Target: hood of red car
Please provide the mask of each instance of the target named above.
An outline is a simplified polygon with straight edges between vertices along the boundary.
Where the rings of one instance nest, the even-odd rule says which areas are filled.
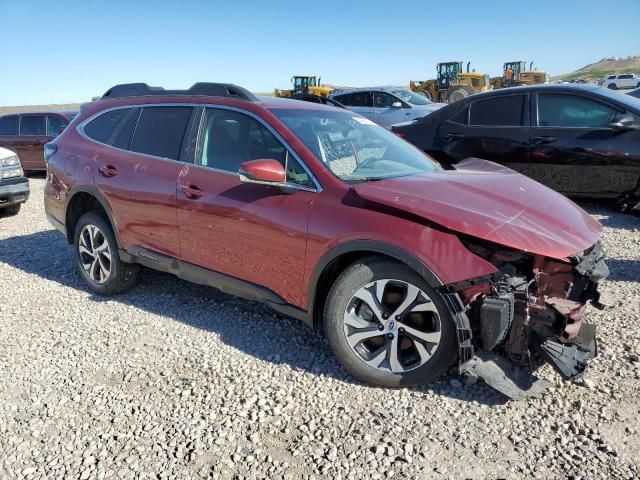
[[[456,169],[358,184],[353,187],[358,196],[370,202],[416,215],[449,229],[506,246],[554,258],[565,258],[591,247],[601,236],[602,226],[577,205],[562,195],[506,167],[488,161],[472,158],[454,165]]]

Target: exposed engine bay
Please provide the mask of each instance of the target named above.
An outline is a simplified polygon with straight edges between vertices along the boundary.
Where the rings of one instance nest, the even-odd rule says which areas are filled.
[[[499,270],[491,276],[447,286],[445,295],[457,325],[460,363],[459,373],[482,378],[487,383],[511,398],[518,399],[538,394],[550,384],[533,376],[533,371],[544,361],[548,361],[565,380],[573,380],[580,377],[585,370],[588,360],[597,354],[595,327],[583,320],[588,303],[599,309],[603,308],[597,286],[609,273],[604,260],[604,251],[600,242],[579,255],[560,260],[509,249],[473,239],[462,241],[469,250],[492,263]]]

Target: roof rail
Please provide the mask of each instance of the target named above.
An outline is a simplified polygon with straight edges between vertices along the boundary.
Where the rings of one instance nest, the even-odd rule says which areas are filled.
[[[144,83],[137,83],[121,84],[114,86],[107,90],[101,98],[106,99],[143,96],[174,96],[189,95],[208,96],[236,98],[251,101],[258,101],[257,97],[244,88],[232,84],[199,82],[195,84],[190,88],[186,90],[166,90],[162,87],[152,87]]]

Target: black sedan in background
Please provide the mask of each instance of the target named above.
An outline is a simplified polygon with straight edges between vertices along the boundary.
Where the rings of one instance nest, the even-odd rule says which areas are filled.
[[[392,126],[392,131],[414,144],[447,167],[469,157],[486,159],[509,167],[569,196],[578,197],[615,199],[627,207],[640,209],[640,99],[599,87],[578,85],[541,85],[537,86],[507,88],[470,96],[440,109],[423,118]]]

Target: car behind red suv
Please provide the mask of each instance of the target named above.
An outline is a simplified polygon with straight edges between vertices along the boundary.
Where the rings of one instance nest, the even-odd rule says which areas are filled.
[[[315,103],[269,98],[260,99],[234,84],[200,84],[183,91],[171,91],[140,84],[119,85],[109,90],[100,101],[86,104],[68,128],[44,149],[49,167],[44,199],[48,218],[73,243],[79,272],[93,291],[109,296],[133,287],[141,264],[250,299],[257,299],[324,332],[338,358],[353,376],[375,385],[396,386],[428,382],[455,365],[458,372],[477,374],[516,399],[537,386],[530,376],[514,378],[512,365],[502,370],[513,382],[499,382],[489,364],[503,365],[507,358],[524,372],[543,358],[551,362],[566,379],[578,376],[595,352],[595,329],[583,320],[587,303],[598,305],[597,282],[608,274],[600,241],[601,225],[565,197],[507,168],[477,159],[467,159],[448,171],[402,139],[355,113]]]

